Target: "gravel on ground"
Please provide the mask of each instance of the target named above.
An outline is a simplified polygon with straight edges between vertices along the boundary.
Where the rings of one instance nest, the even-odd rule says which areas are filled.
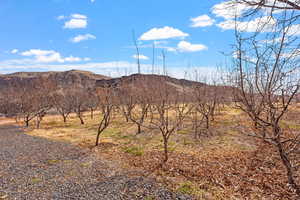
[[[109,161],[100,158],[89,150],[78,147],[67,143],[52,141],[42,138],[26,135],[19,127],[11,125],[0,125],[0,200],[6,200],[15,199],[19,200],[58,199],[79,199],[130,200],[138,199],[153,200],[171,200],[175,199],[182,200],[188,200],[193,198],[188,196],[171,192],[153,180],[146,177],[128,176]]]

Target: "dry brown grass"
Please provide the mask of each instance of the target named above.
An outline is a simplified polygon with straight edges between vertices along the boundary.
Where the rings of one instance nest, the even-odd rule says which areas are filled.
[[[156,166],[160,161],[159,153],[163,151],[162,139],[160,133],[153,130],[143,129],[143,133],[138,135],[136,133],[137,130],[134,124],[125,122],[122,116],[115,116],[114,120],[109,128],[105,130],[101,136],[101,144],[97,151],[106,158],[121,162],[122,167],[129,168],[143,169],[150,170],[141,165],[137,164],[132,160],[143,160],[147,161],[153,159],[151,163]],[[214,154],[221,154],[238,150],[252,150],[254,147],[249,144],[245,145],[247,142],[243,139],[238,139],[241,137],[235,129],[237,117],[240,113],[236,110],[231,108],[226,108],[221,113],[216,116],[216,120],[212,124],[211,132],[206,136],[201,137],[199,140],[195,140],[191,129],[187,126],[173,135],[170,140],[170,149],[172,158],[177,155],[186,155],[190,156],[201,155],[211,155],[206,152],[214,152]],[[60,141],[69,142],[73,144],[91,148],[94,146],[97,129],[97,124],[100,113],[95,113],[94,119],[90,119],[89,113],[84,113],[85,125],[81,125],[75,115],[71,115],[66,124],[62,120],[59,116],[46,116],[43,122],[40,129],[34,129],[34,125],[26,131],[28,134],[36,136],[45,137],[49,139]],[[175,181],[179,184],[174,184],[173,188],[180,190],[186,190],[185,186],[186,178],[178,176]],[[198,191],[194,191],[193,194],[199,196]]]
[[[194,139],[192,131],[188,126],[184,126],[182,130],[177,131],[170,140],[170,149],[175,151],[189,153],[193,153],[204,150],[203,148],[222,146],[224,148],[226,146],[231,148],[232,146],[244,148],[235,141],[238,136],[237,131],[232,128],[237,125],[235,117],[240,113],[233,109],[227,108],[216,116],[216,120],[212,123],[212,127],[208,135],[198,140]],[[43,121],[40,129],[35,129],[34,123],[27,131],[28,134],[47,138],[55,140],[69,142],[78,145],[92,147],[94,144],[97,131],[97,125],[100,113],[95,113],[94,119],[90,118],[89,113],[85,113],[84,116],[85,124],[81,125],[78,119],[74,114],[70,116],[66,123],[63,122],[60,116],[47,116]],[[127,123],[121,115],[119,115],[114,117],[112,124],[103,132],[100,138],[102,143],[113,143],[118,145],[122,149],[129,146],[139,146],[143,147],[144,151],[160,151],[163,147],[161,142],[162,140],[160,135],[157,131],[144,128],[142,134],[136,134],[138,128],[132,123]]]
[[[0,125],[4,125],[13,124],[15,123],[15,120],[11,118],[8,118],[0,117]]]
[[[198,141],[194,139],[192,130],[187,126],[173,135],[170,140],[170,158],[166,165],[161,169],[152,174],[157,180],[165,184],[170,188],[177,191],[193,195],[199,199],[283,199],[290,198],[292,195],[286,187],[285,179],[283,171],[277,157],[272,155],[271,147],[267,147],[255,140],[240,133],[240,128],[251,123],[249,119],[238,110],[226,106],[216,117],[213,123],[209,134],[200,138]],[[109,128],[105,130],[101,136],[101,145],[97,148],[93,148],[94,146],[97,129],[97,124],[100,113],[96,113],[93,120],[89,118],[89,113],[85,113],[85,125],[81,125],[78,119],[72,114],[67,123],[63,123],[59,116],[48,116],[42,123],[41,129],[34,129],[33,127],[27,130],[28,134],[71,143],[77,145],[90,148],[97,152],[102,158],[112,160],[118,162],[121,168],[140,171],[142,170],[141,175],[152,170],[158,164],[162,158],[162,139],[160,133],[153,130],[144,129],[142,134],[136,135],[137,128],[134,124],[125,122],[122,116],[116,116]]]

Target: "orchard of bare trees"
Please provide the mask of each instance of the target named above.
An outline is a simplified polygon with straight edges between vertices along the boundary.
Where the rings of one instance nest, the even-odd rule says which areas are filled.
[[[175,134],[183,130],[189,130],[197,141],[214,135],[214,123],[219,119],[218,114],[227,107],[238,109],[247,119],[247,126],[240,129],[240,124],[235,125],[244,136],[253,138],[266,148],[272,146],[267,156],[278,158],[283,168],[288,188],[300,199],[300,181],[299,177],[300,159],[300,132],[289,129],[285,123],[293,106],[297,106],[299,102],[300,83],[299,72],[300,45],[297,31],[300,15],[299,1],[279,0],[268,1],[262,0],[233,0],[226,3],[229,8],[241,6],[247,11],[241,13],[237,13],[234,19],[235,31],[235,42],[230,56],[232,61],[230,66],[225,66],[225,72],[220,78],[210,77],[215,81],[195,80],[197,81],[178,80],[176,84],[168,79],[166,65],[166,56],[163,50],[163,67],[164,75],[140,75],[141,65],[139,58],[140,50],[133,34],[134,42],[137,53],[138,74],[132,75],[112,83],[108,81],[100,86],[88,88],[76,84],[71,87],[60,87],[46,78],[31,80],[25,83],[13,82],[4,90],[0,94],[0,113],[21,123],[25,126],[38,129],[43,126],[43,119],[48,115],[58,115],[63,123],[67,123],[71,115],[75,116],[81,126],[86,126],[88,118],[97,121],[97,129],[93,143],[96,147],[102,144],[102,137],[114,121],[120,118],[126,123],[134,126],[136,136],[142,136],[152,132],[160,136],[162,148],[162,159],[153,170],[163,167],[170,159],[170,141]],[[245,25],[251,19],[257,19],[256,30],[246,31],[251,25]]]
[[[221,104],[221,92],[216,92],[215,88],[206,84],[196,84],[192,87],[188,87],[183,84],[178,88],[171,87],[164,76],[159,76],[159,80],[154,80],[149,76],[141,76],[141,78],[136,80],[122,82],[115,86],[106,86],[93,89],[79,87],[61,88],[44,79],[33,81],[29,84],[17,85],[11,85],[8,91],[1,93],[1,113],[14,118],[18,121],[23,121],[26,128],[31,124],[35,124],[37,129],[41,126],[43,118],[48,114],[51,115],[56,114],[61,116],[61,120],[66,123],[71,113],[77,116],[79,123],[84,125],[84,113],[90,113],[90,118],[97,118],[99,121],[98,130],[95,134],[96,142],[96,147],[101,141],[101,133],[107,128],[114,119],[114,115],[122,115],[126,122],[135,124],[136,128],[136,134],[140,134],[152,130],[156,130],[161,136],[164,148],[164,158],[163,162],[167,162],[168,158],[168,145],[169,139],[176,131],[181,129],[185,120],[192,119],[195,135],[208,134],[210,127],[210,122],[214,120],[214,116],[216,111]]]

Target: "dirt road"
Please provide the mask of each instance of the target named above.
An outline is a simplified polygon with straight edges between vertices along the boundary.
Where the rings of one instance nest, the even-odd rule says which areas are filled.
[[[0,127],[0,199],[84,199],[101,199],[105,200],[142,199],[159,199],[163,200],[174,199],[192,199],[189,197],[173,193],[160,186],[152,180],[141,177],[130,177],[126,175],[114,166],[108,161],[102,160],[88,150],[65,143],[52,141],[43,138],[35,137],[24,134],[20,128],[12,125],[2,125]]]

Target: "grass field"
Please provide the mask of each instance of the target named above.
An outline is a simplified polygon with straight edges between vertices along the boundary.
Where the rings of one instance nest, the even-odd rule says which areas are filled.
[[[226,106],[221,112],[217,114],[207,136],[200,137],[200,139],[195,139],[190,126],[186,126],[172,135],[169,143],[170,159],[162,169],[156,171],[151,175],[159,181],[174,190],[184,193],[193,195],[199,199],[242,199],[246,198],[253,199],[270,198],[269,193],[274,186],[266,186],[265,183],[270,184],[275,184],[277,189],[278,194],[275,193],[270,196],[274,198],[279,195],[284,196],[291,195],[285,188],[284,173],[277,169],[281,169],[280,163],[276,157],[273,157],[268,154],[271,147],[261,146],[261,143],[252,138],[242,134],[240,130],[244,128],[250,122],[240,111]],[[149,130],[144,128],[141,134],[136,134],[138,128],[132,123],[126,122],[122,116],[116,116],[109,128],[104,131],[100,138],[101,143],[99,147],[95,148],[94,147],[100,113],[96,113],[93,120],[90,118],[89,113],[84,113],[85,125],[81,125],[79,120],[75,115],[71,115],[66,123],[58,116],[46,116],[43,122],[40,129],[33,129],[34,125],[26,130],[28,134],[41,137],[45,137],[54,140],[66,142],[78,145],[84,148],[88,148],[105,158],[119,163],[119,167],[125,170],[135,170],[145,172],[149,172],[161,161],[163,152],[162,139],[160,133],[153,130]],[[300,127],[290,121],[286,120],[286,126],[297,129]],[[268,162],[272,162],[272,165],[266,167],[266,156],[270,156]],[[253,169],[253,162],[258,167]]]

